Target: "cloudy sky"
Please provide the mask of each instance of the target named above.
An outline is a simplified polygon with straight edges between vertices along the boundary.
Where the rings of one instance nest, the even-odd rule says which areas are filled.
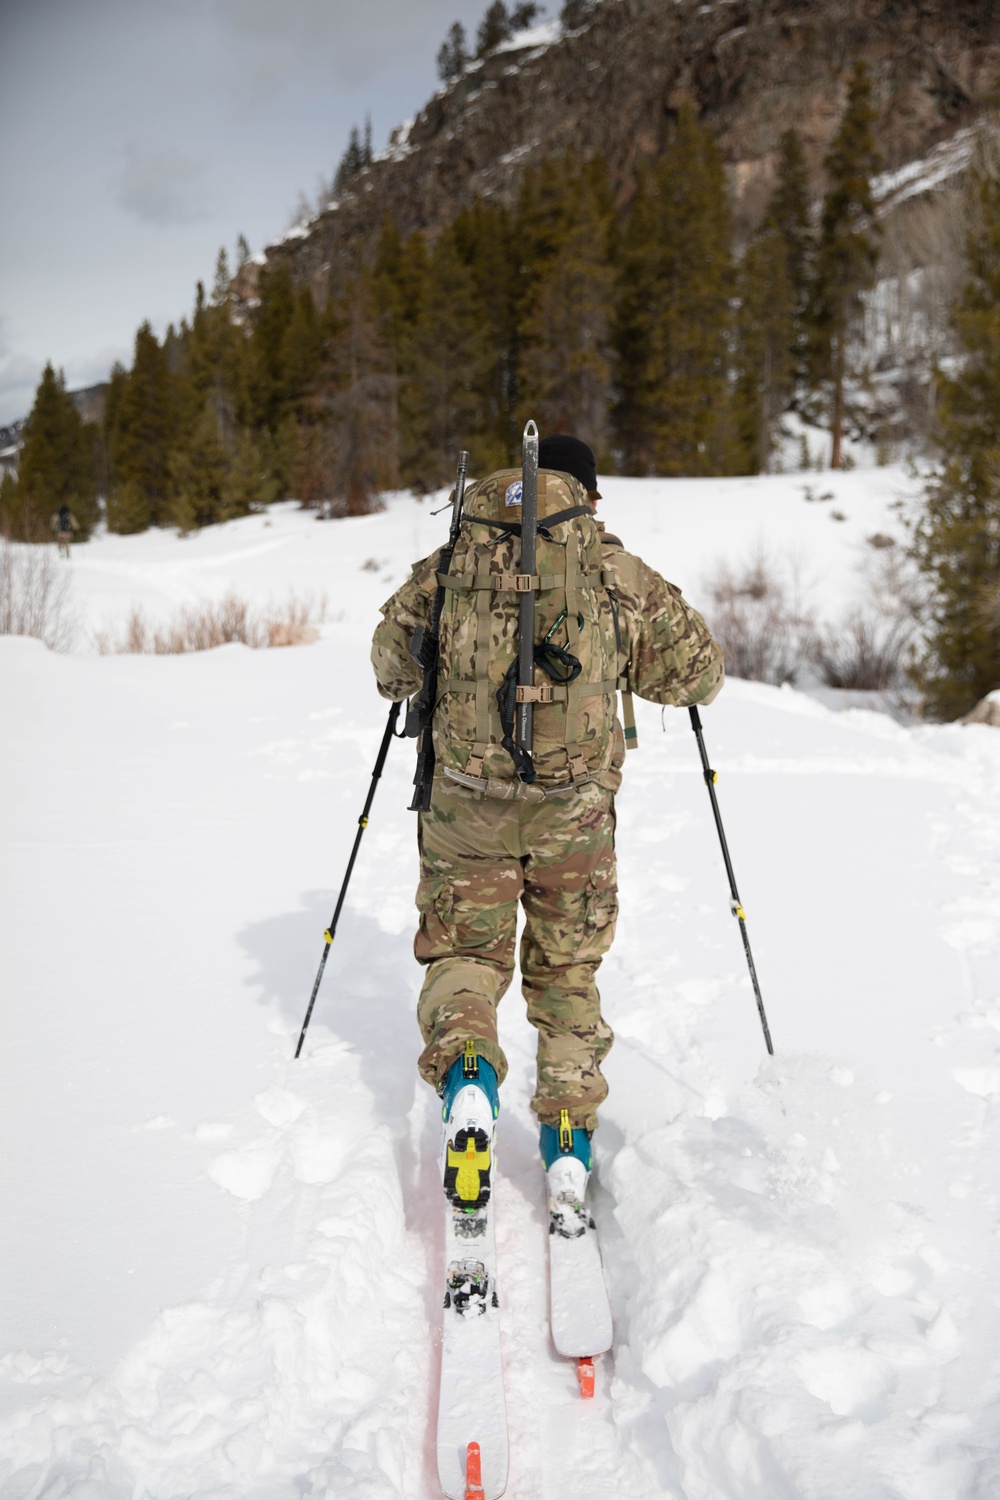
[[[450,24],[458,18],[473,36],[487,0],[0,0],[0,138],[4,141],[0,238],[0,423],[27,414],[45,361],[63,369],[71,389],[105,378],[115,358],[128,362],[136,327],[147,317],[159,333],[190,310],[198,278],[210,282],[219,245],[232,252],[241,232],[255,252],[286,229],[302,194],[314,199],[320,179],[330,179],[352,127],[371,112],[375,149],[385,144],[392,126],[416,112],[437,86],[435,56]]]

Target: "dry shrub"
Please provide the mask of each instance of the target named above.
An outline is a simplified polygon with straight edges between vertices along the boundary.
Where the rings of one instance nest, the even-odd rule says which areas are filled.
[[[884,691],[901,684],[914,633],[913,624],[899,617],[883,617],[873,613],[858,610],[851,613],[837,631],[826,629],[816,642],[813,659],[826,685],[836,688],[867,691]]]
[[[68,651],[76,638],[77,627],[70,603],[70,574],[60,563],[51,544],[42,546],[19,543],[3,538],[0,542],[0,634],[29,636],[42,640],[51,650]]]
[[[706,583],[712,606],[706,612],[712,632],[723,647],[728,675],[778,685],[795,682],[810,658],[815,635],[814,618],[801,606],[798,573],[794,564],[781,565],[761,548],[743,567],[733,568],[727,563],[720,564]]]
[[[268,622],[268,646],[279,647],[313,643],[319,638],[318,625],[326,620],[328,609],[328,598],[325,593],[316,598],[310,595],[301,597],[290,591],[287,599],[280,610],[270,607]]]
[[[326,618],[327,597],[298,596],[292,591],[284,604],[258,611],[237,595],[231,592],[217,602],[183,607],[171,621],[164,625],[152,624],[140,607],[133,608],[120,631],[106,630],[95,632],[94,643],[100,654],[180,654],[211,649],[235,642],[257,649],[310,643],[319,638],[318,624]]]
[[[838,627],[825,627],[815,640],[811,659],[829,687],[865,691],[885,691],[903,686],[917,636],[921,599],[919,585],[908,561],[896,548],[881,546],[875,558],[869,558],[862,570],[869,597],[865,607],[854,609]]]

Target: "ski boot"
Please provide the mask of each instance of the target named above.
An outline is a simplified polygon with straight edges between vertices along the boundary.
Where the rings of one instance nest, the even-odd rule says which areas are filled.
[[[571,1127],[568,1111],[562,1110],[558,1128],[543,1124],[540,1131],[540,1150],[547,1177],[551,1234],[557,1234],[565,1238],[576,1238],[583,1235],[591,1224],[590,1217],[585,1205],[586,1190],[592,1164],[591,1131]]]
[[[477,1054],[474,1040],[468,1040],[462,1055],[451,1065],[440,1085],[444,1131],[442,1160],[444,1193],[457,1213],[475,1217],[490,1198],[495,1122],[499,1112],[497,1072],[485,1059]]]

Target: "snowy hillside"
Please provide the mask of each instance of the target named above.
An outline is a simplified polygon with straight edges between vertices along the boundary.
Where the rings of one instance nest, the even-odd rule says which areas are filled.
[[[433,1500],[433,1396],[439,1314],[438,1102],[415,1075],[414,816],[407,812],[413,746],[393,745],[302,1060],[291,1057],[386,716],[366,662],[377,606],[447,529],[430,505],[398,495],[379,516],[323,524],[289,506],[193,536],[105,537],[75,551],[71,567],[81,633],[75,655],[55,656],[33,640],[0,638],[4,1022],[0,1386],[0,1495],[5,1500]],[[501,1036],[512,1067],[502,1094],[498,1243],[511,1440],[510,1500],[987,1500],[1000,1492],[1000,1301],[996,1288],[1000,1064],[1000,737],[991,727],[902,727],[872,712],[839,712],[791,690],[731,681],[703,720],[777,1054],[767,1060],[687,715],[638,704],[640,741],[619,800],[620,931],[600,984],[617,1041],[606,1066],[612,1091],[596,1141],[596,1211],[617,1327],[613,1353],[599,1363],[595,1402],[579,1401],[574,1370],[550,1348],[545,1299],[546,1218],[529,1100],[533,1042],[516,986],[501,1007]],[[794,557],[819,612],[833,613],[855,594],[867,535],[896,532],[908,482],[898,469],[727,481],[607,481],[605,520],[696,601],[715,560],[765,548]],[[233,589],[256,601],[327,592],[328,616],[316,645],[257,653],[236,645],[184,657],[100,657],[87,647],[86,630],[119,622],[136,601],[156,616]]]

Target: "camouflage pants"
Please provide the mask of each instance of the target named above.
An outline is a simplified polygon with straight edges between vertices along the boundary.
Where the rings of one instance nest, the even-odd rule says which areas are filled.
[[[425,1046],[419,1061],[420,1075],[434,1087],[471,1037],[503,1081],[508,1066],[497,1039],[497,1005],[512,981],[518,902],[526,915],[519,957],[528,1017],[538,1031],[537,1082],[532,1107],[542,1122],[557,1125],[561,1109],[568,1109],[573,1127],[596,1128],[596,1109],[608,1092],[599,1064],[612,1045],[613,1033],[601,1016],[595,973],[613,938],[617,913],[613,794],[594,784],[554,795],[539,803],[492,801],[442,779],[435,782],[431,809],[420,816],[421,878],[416,899],[421,918],[414,953],[427,970],[419,1001],[418,1018]]]

